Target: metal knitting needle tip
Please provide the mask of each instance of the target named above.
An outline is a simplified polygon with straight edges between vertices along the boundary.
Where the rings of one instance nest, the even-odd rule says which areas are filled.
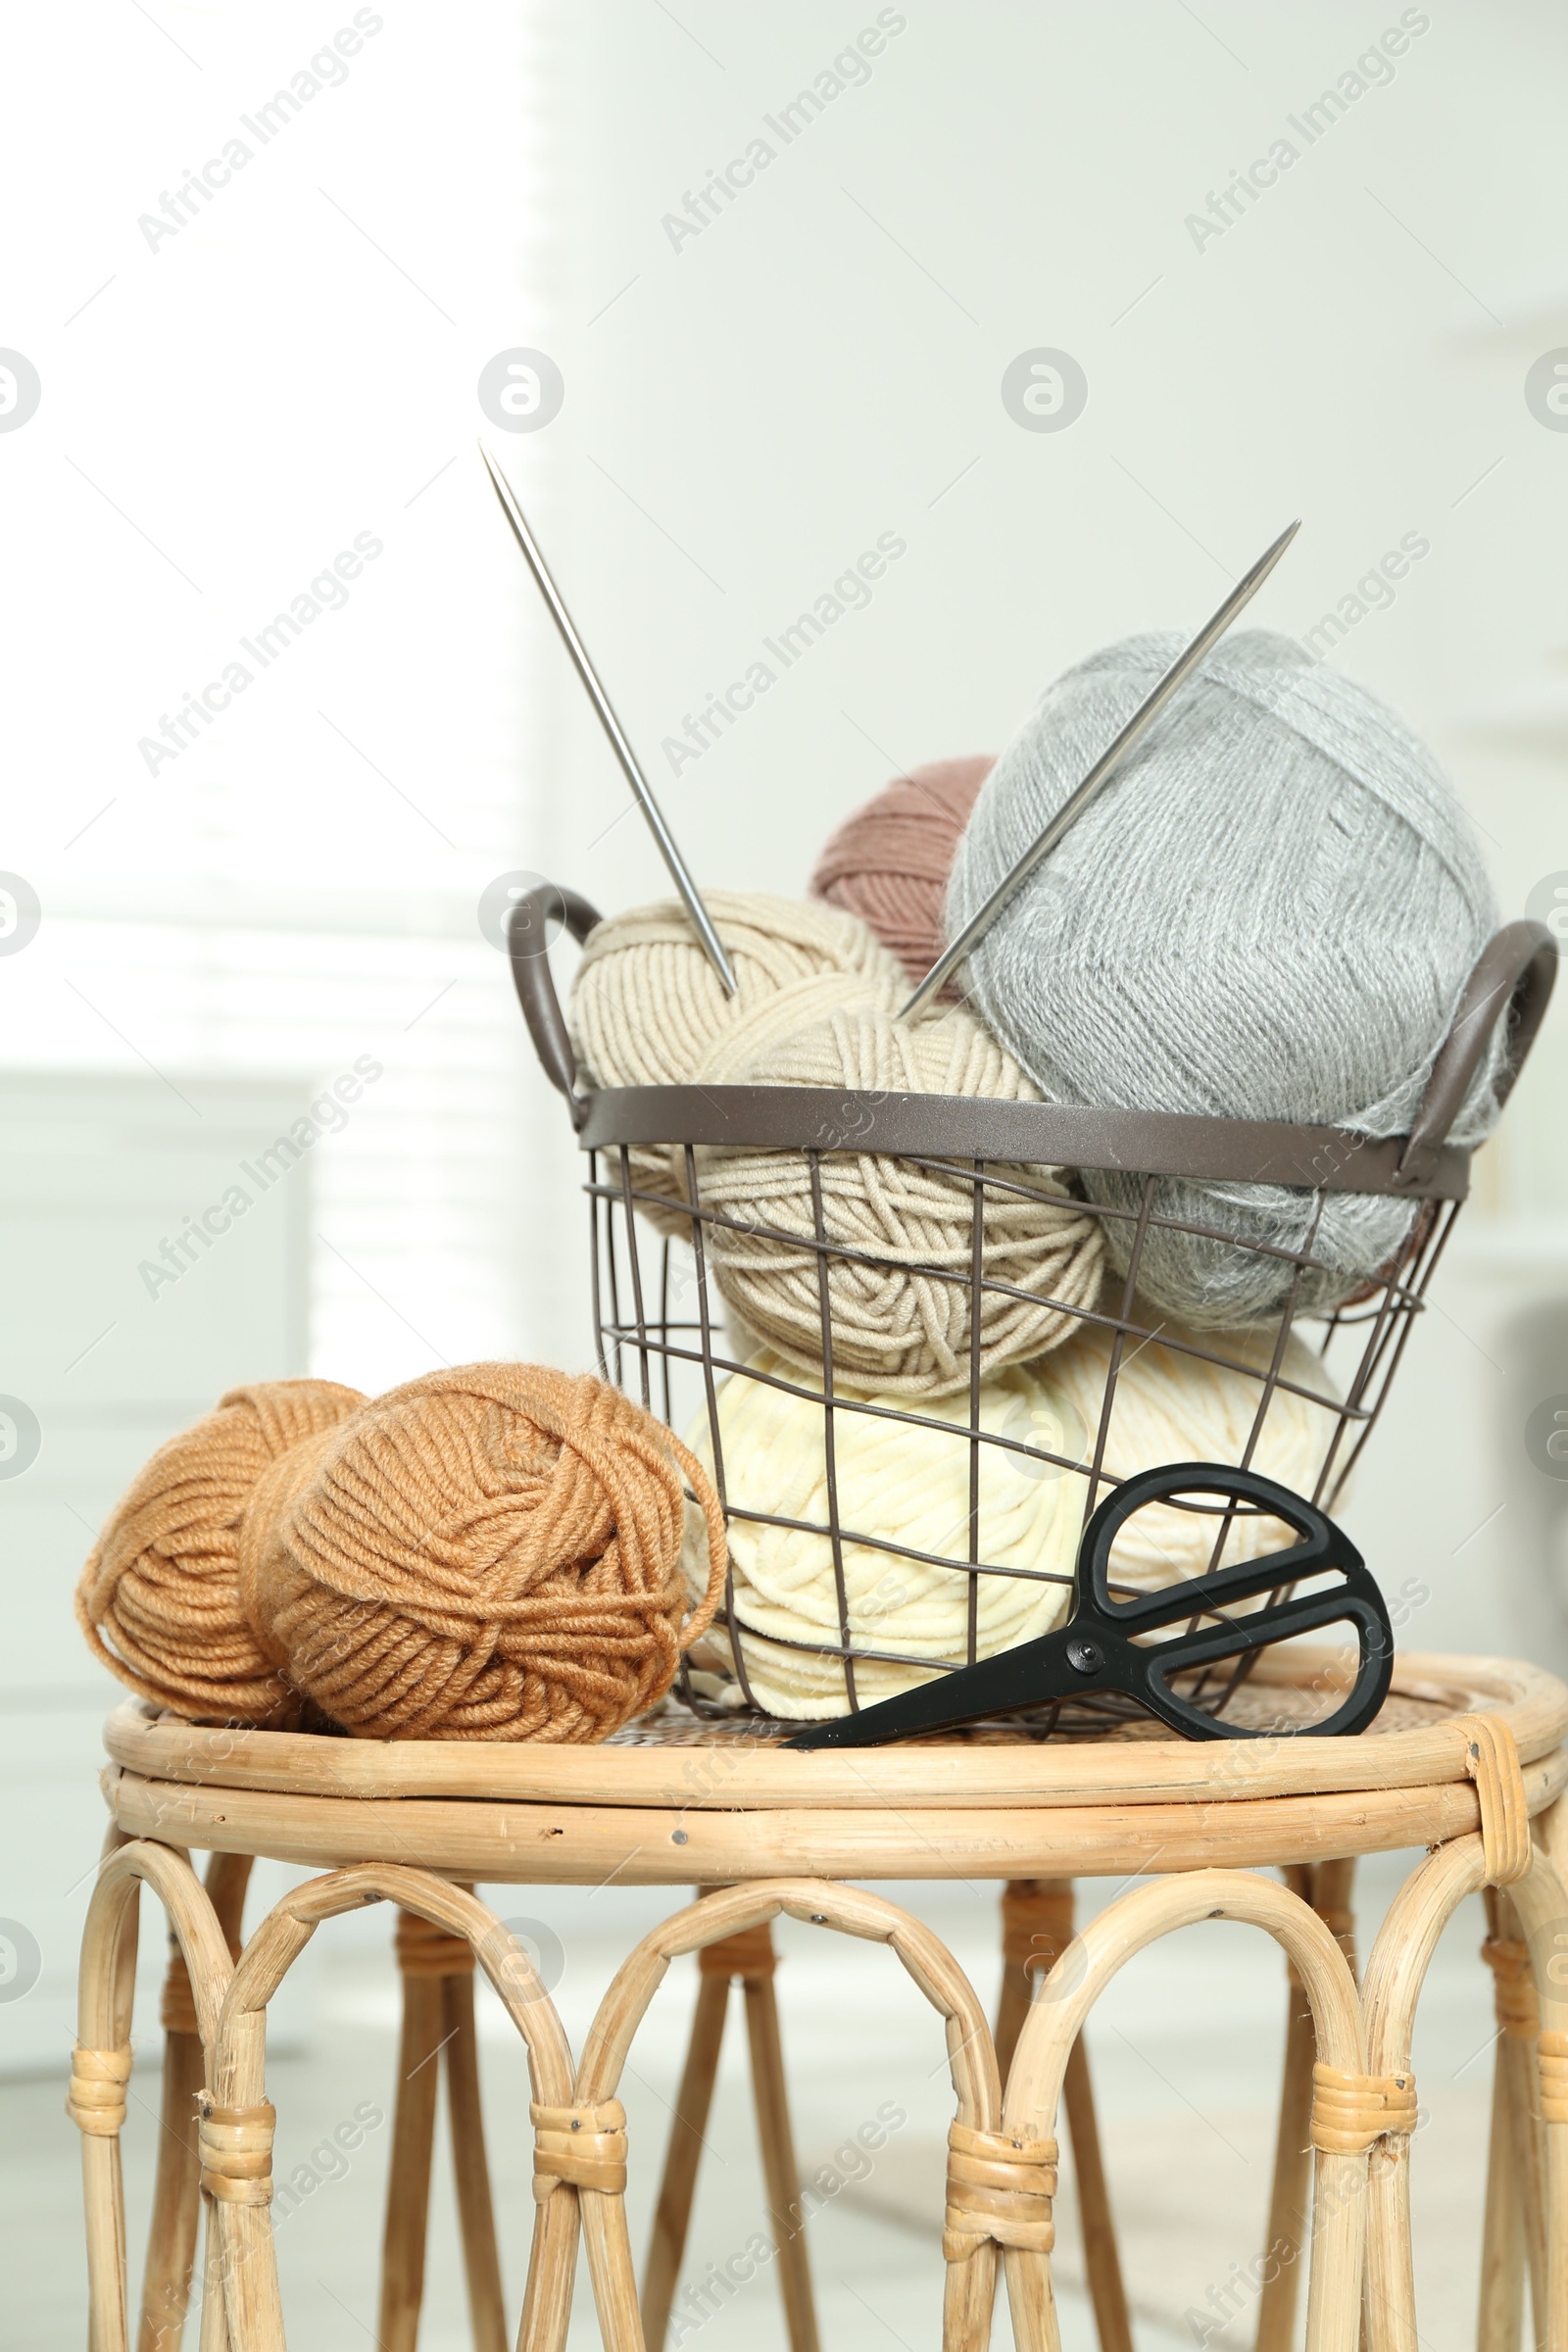
[[[1299,518],[1293,521],[1235,586],[1226,599],[1165,671],[1147,698],[1057,812],[923,978],[901,1010],[906,1018],[928,1002],[984,937],[1014,894],[1111,780],[1150,725],[1263,584],[1301,525]]]
[[[502,509],[598,715],[705,950],[728,996],[736,995],[737,985],[727,955],[684,858],[666,823],[511,487],[481,441],[479,450]]]

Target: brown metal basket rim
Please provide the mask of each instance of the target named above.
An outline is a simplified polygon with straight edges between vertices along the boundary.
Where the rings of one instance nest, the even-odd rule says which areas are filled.
[[[655,1146],[829,1153],[945,1156],[966,1160],[1089,1169],[1200,1181],[1268,1184],[1295,1189],[1459,1201],[1467,1198],[1471,1151],[1456,1145],[1443,1145],[1416,1176],[1399,1168],[1407,1138],[1374,1138],[1333,1126],[976,1098],[785,1086],[727,1085],[613,1088],[584,1093],[577,1141],[583,1151]]]

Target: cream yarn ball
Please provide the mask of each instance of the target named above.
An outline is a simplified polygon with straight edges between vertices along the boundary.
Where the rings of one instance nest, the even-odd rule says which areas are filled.
[[[961,1562],[968,1550],[969,1458],[967,1398],[924,1402],[921,1426],[846,1411],[834,1413],[835,1471],[852,1648],[871,1653],[856,1661],[857,1699],[866,1705],[928,1679],[919,1662],[962,1664],[966,1653],[970,1576],[961,1565],[940,1566],[878,1548],[878,1540]],[[734,1624],[756,1704],[778,1717],[821,1719],[849,1711],[843,1662],[792,1643],[839,1645],[841,1629],[828,1514],[822,1403],[738,1372],[718,1390],[726,1496],[743,1510],[809,1524],[772,1527],[736,1514],[729,1521]],[[978,1655],[991,1655],[1052,1630],[1067,1615],[1068,1584],[1075,1562],[1088,1490],[1082,1467],[1060,1469],[994,1446],[981,1447],[979,1557],[987,1568],[1027,1573],[979,1575],[976,1593]],[[1214,1366],[1181,1350],[1194,1335],[1169,1325],[1158,1342],[1129,1343],[1119,1375],[1103,1468],[1109,1481],[1172,1461],[1239,1462],[1251,1437],[1272,1344],[1262,1333],[1235,1336],[1232,1366]],[[980,1428],[1082,1466],[1091,1458],[1113,1339],[1089,1328],[1039,1363],[1012,1365],[981,1388]],[[1252,1467],[1304,1494],[1314,1487],[1338,1423],[1337,1397],[1319,1357],[1293,1335],[1252,1458]],[[1215,1519],[1166,1504],[1137,1512],[1116,1544],[1114,1581],[1149,1590],[1202,1573],[1209,1564]],[[1232,1522],[1221,1562],[1249,1559],[1295,1540],[1273,1519],[1244,1515]],[[689,1517],[687,1572],[696,1589],[706,1576],[701,1530]],[[906,1411],[903,1396],[836,1383],[842,1396]],[[706,1414],[687,1440],[707,1468],[714,1465]],[[780,1357],[762,1349],[750,1369],[787,1379]]]
[[[849,1711],[844,1666],[838,1659],[788,1646],[792,1642],[839,1644],[842,1631],[829,1536],[733,1517],[728,1525],[735,1611],[749,1681],[758,1706],[779,1717],[817,1719]],[[944,1430],[844,1412],[834,1414],[835,1470],[841,1530],[960,1559],[967,1549],[970,1461],[968,1399],[936,1399],[923,1408]],[[998,1447],[982,1448],[979,1487],[979,1555],[990,1564],[1030,1573],[977,1579],[978,1655],[987,1656],[1051,1630],[1065,1616],[1079,1524],[1076,1479],[1036,1475],[1039,1466]],[[822,1404],[740,1373],[731,1376],[719,1391],[718,1413],[728,1495],[746,1508],[827,1526],[828,1506]],[[852,1647],[959,1663],[965,1654],[969,1578],[963,1570],[901,1556],[869,1542],[842,1542]],[[1049,1444],[1055,1410],[1049,1388],[1030,1370],[1017,1365],[981,1389],[980,1425],[1033,1445]],[[867,1705],[927,1678],[916,1669],[871,1656],[856,1662],[856,1696]],[[688,1441],[706,1466],[713,1462],[706,1414]],[[788,1377],[788,1366],[766,1349],[751,1359],[755,1370]],[[902,1397],[856,1387],[841,1393],[898,1406]],[[688,1574],[700,1573],[700,1546],[695,1529],[688,1536]]]
[[[1251,1442],[1277,1334],[1255,1329],[1216,1335],[1166,1321],[1157,1340],[1125,1342],[1106,1443],[1103,1471],[1116,1483],[1152,1466],[1190,1461],[1239,1465]],[[1284,1349],[1276,1387],[1248,1466],[1305,1496],[1313,1494],[1339,1425],[1339,1397],[1321,1356],[1295,1332]],[[1217,1524],[1209,1514],[1154,1503],[1135,1513],[1118,1539],[1114,1556],[1115,1581],[1149,1590],[1205,1572]],[[1086,1429],[1088,1452],[1099,1425],[1114,1335],[1090,1326],[1048,1360],[1053,1405],[1068,1426]],[[1297,1541],[1282,1522],[1246,1514],[1233,1521],[1219,1564],[1253,1558]],[[1230,1359],[1225,1365],[1209,1363],[1186,1348],[1212,1348]]]
[[[827,1253],[826,1271],[835,1376],[870,1382],[889,1395],[932,1396],[969,1385],[973,1186],[961,1172],[869,1151],[824,1154],[819,1164],[824,1231],[853,1254]],[[812,1196],[800,1152],[710,1150],[699,1155],[699,1180],[705,1203],[735,1222],[709,1226],[706,1244],[717,1289],[741,1326],[813,1378],[822,1365],[820,1280]],[[1010,1100],[1037,1100],[1033,1081],[974,1016],[956,1006],[914,1024],[897,1020],[884,1007],[838,1008],[781,1040],[771,1032],[750,1059],[735,1051],[745,1024],[733,1031],[704,1074],[774,1085]],[[984,1277],[1024,1292],[983,1291],[978,1339],[982,1377],[1058,1345],[1077,1328],[1076,1310],[1094,1306],[1103,1254],[1100,1220],[1054,1187],[1054,1170],[998,1165],[984,1197],[982,1259]],[[1045,1200],[1003,1190],[1005,1179],[1056,1193]],[[864,1140],[876,1140],[873,1110]]]

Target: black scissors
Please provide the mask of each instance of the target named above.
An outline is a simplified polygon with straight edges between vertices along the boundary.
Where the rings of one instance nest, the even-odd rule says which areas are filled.
[[[1358,1550],[1327,1516],[1290,1490],[1254,1472],[1207,1462],[1152,1468],[1123,1481],[1093,1513],[1080,1544],[1072,1614],[1060,1629],[854,1713],[805,1729],[783,1743],[794,1750],[875,1745],[1054,1701],[1109,1694],[1132,1700],[1189,1739],[1243,1739],[1279,1734],[1278,1724],[1250,1730],[1207,1712],[1172,1688],[1172,1677],[1249,1656],[1270,1644],[1337,1623],[1349,1624],[1358,1639],[1358,1662],[1353,1688],[1326,1720],[1284,1728],[1319,1737],[1355,1734],[1372,1722],[1389,1690],[1393,1662],[1393,1633],[1385,1602]],[[1113,1542],[1130,1517],[1147,1504],[1194,1495],[1222,1497],[1226,1516],[1266,1514],[1288,1525],[1300,1540],[1290,1547],[1150,1592],[1113,1592],[1110,1565]],[[1276,1592],[1261,1609],[1229,1618],[1227,1607]],[[1138,1640],[1187,1619],[1188,1628],[1154,1643]],[[1298,1595],[1296,1585],[1327,1576],[1334,1582]]]

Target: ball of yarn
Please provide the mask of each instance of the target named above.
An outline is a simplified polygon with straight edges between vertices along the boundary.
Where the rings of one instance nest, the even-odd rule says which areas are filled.
[[[1494,903],[1472,828],[1429,752],[1392,710],[1284,638],[1257,631],[1225,640],[1169,705],[1119,774],[1018,892],[966,962],[966,992],[1052,1101],[1128,1108],[1335,1124],[1377,1138],[1406,1132],[1470,969],[1494,925]],[[1290,1296],[1295,1268],[1254,1246],[1313,1253],[1296,1296],[1298,1308],[1326,1312],[1397,1254],[1411,1230],[1412,1204],[1383,1196],[1317,1196],[1295,1188],[1160,1180],[1154,1213],[1216,1228],[1217,1239],[1150,1228],[1138,1278],[1146,1298],[1197,1326],[1240,1326],[1278,1315]],[[1180,648],[1174,634],[1133,638],[1093,655],[1051,686],[986,780],[956,858],[948,905],[948,935],[956,935],[1068,796]],[[1452,1133],[1456,1143],[1480,1141],[1495,1118],[1493,1059],[1478,1075]],[[1109,1208],[1136,1210],[1143,1181],[1133,1173],[1084,1170],[1085,1191]],[[1127,1262],[1131,1218],[1107,1218],[1107,1247],[1118,1267]]]
[[[241,1584],[262,1634],[287,1658],[291,1679],[338,1723],[361,1737],[577,1742],[602,1739],[652,1703],[672,1681],[682,1646],[706,1627],[723,1584],[723,1522],[709,1479],[681,1443],[605,1381],[503,1363],[432,1374],[388,1394],[343,1428],[305,1485],[245,1541]],[[709,1572],[690,1615],[680,1562],[685,1510],[683,1471],[697,1495],[707,1537]]]
[[[1118,1483],[1142,1470],[1177,1462],[1243,1463],[1303,1495],[1313,1494],[1340,1427],[1339,1395],[1319,1353],[1293,1332],[1287,1341],[1266,1413],[1258,1426],[1264,1380],[1274,1352],[1274,1334],[1237,1329],[1216,1344],[1228,1360],[1217,1365],[1187,1349],[1217,1347],[1212,1335],[1170,1322],[1155,1341],[1125,1341],[1106,1438],[1103,1476]],[[1116,1582],[1151,1590],[1207,1570],[1217,1522],[1208,1512],[1152,1503],[1127,1520],[1113,1552]],[[1054,1411],[1069,1429],[1087,1432],[1084,1458],[1092,1456],[1115,1339],[1102,1328],[1087,1326],[1045,1366]],[[1252,1558],[1297,1541],[1283,1524],[1263,1514],[1233,1517],[1217,1565]]]
[[[978,1335],[971,1335],[974,1184],[959,1171],[867,1150],[824,1154],[819,1163],[823,1230],[838,1248],[824,1256],[835,1373],[904,1396],[935,1396],[969,1384],[971,1345],[976,1338],[982,1376],[1056,1346],[1077,1327],[1074,1310],[1094,1305],[1102,1275],[1100,1221],[1064,1194],[1048,1169],[994,1165],[982,1215],[982,1275],[1010,1289],[981,1291]],[[724,1218],[704,1228],[709,1260],[719,1292],[745,1330],[813,1376],[822,1368],[821,1279],[809,1179],[800,1152],[713,1149],[698,1155],[703,1204]],[[776,1085],[1030,1100],[1036,1091],[1017,1063],[974,1016],[956,1006],[913,1025],[881,1010],[838,1010],[723,1076]],[[875,1110],[870,1111],[864,1141],[875,1142]],[[1029,1187],[1034,1197],[1004,1189],[1009,1180]]]
[[[123,1683],[156,1705],[191,1716],[258,1726],[276,1722],[298,1704],[294,1693],[239,1603],[238,1553],[242,1522],[262,1474],[309,1440],[339,1425],[367,1401],[360,1392],[325,1381],[298,1378],[228,1391],[213,1413],[161,1446],[138,1474],[89,1556],[75,1594],[76,1617],[94,1652]]]
[[[213,1447],[221,1413],[162,1449],[117,1514],[82,1583],[87,1617],[122,1627],[143,1519],[159,1531],[168,1661],[166,1694],[188,1713],[239,1642],[275,1694],[301,1693],[343,1729],[362,1738],[584,1741],[605,1738],[667,1690],[684,1646],[706,1628],[723,1586],[723,1517],[702,1464],[662,1425],[605,1382],[519,1364],[483,1364],[427,1376],[369,1403],[353,1396],[334,1424],[295,1417],[295,1443],[243,1453],[228,1424],[228,1514],[221,1559],[182,1548],[181,1528],[202,1539],[206,1523],[181,1514],[177,1503]],[[694,1605],[681,1561],[689,1483],[709,1565]],[[108,1660],[132,1686],[158,1697],[128,1653]]]
[[[904,970],[864,922],[837,909],[763,893],[709,892],[706,903],[729,957],[738,987],[728,998],[679,903],[662,902],[602,921],[588,937],[571,991],[570,1021],[578,1066],[594,1088],[693,1084],[735,1030],[746,1024],[758,1047],[841,1004],[885,1003],[891,1010],[907,992]],[[634,1190],[656,1196],[636,1204],[662,1231],[689,1239],[690,1218],[659,1204],[685,1199],[683,1153],[656,1147],[637,1147],[629,1153]]]
[[[944,946],[943,909],[956,845],[996,756],[988,754],[947,759],[923,763],[890,782],[840,825],[821,851],[808,886],[812,896],[863,918],[886,947],[900,958],[911,983],[924,977]]]
[[[840,1645],[841,1622],[831,1542],[826,1534],[734,1518],[730,1532],[735,1625],[754,1699],[766,1713],[816,1719],[846,1712],[850,1704],[843,1662],[793,1643]],[[934,1401],[925,1411],[950,1431],[841,1411],[834,1414],[835,1477],[841,1528],[923,1552],[964,1558],[968,1543],[970,1457],[967,1397]],[[1065,1614],[1079,1522],[1070,1480],[1034,1475],[1035,1466],[1000,1447],[981,1452],[978,1524],[981,1559],[1027,1574],[981,1577],[976,1588],[978,1655],[987,1656],[1051,1630]],[[966,1654],[969,1578],[964,1571],[884,1549],[874,1542],[845,1541],[841,1550],[852,1647],[869,1652],[855,1665],[856,1695],[862,1706],[929,1678],[917,1665],[892,1662],[873,1653],[891,1651],[914,1661],[962,1662]],[[727,1494],[746,1509],[828,1525],[823,1405],[737,1372],[719,1390],[718,1409]],[[1032,1368],[1017,1365],[981,1389],[980,1425],[1044,1446],[1054,1435],[1052,1393]],[[757,1371],[789,1376],[782,1359],[764,1349],[751,1360]],[[903,1396],[850,1385],[842,1394],[898,1406]],[[712,1460],[707,1416],[690,1438],[705,1463]]]
[[[858,1703],[866,1704],[928,1679],[921,1663],[961,1663],[967,1655],[969,1459],[967,1399],[923,1404],[920,1425],[839,1410],[833,1416],[836,1483],[849,1617]],[[731,1506],[732,1626],[756,1704],[772,1715],[822,1718],[849,1710],[844,1664],[819,1649],[841,1643],[821,1403],[739,1372],[721,1386],[717,1399],[726,1492]],[[1088,1501],[1086,1471],[1099,1428],[1113,1339],[1092,1326],[1042,1362],[1013,1366],[981,1388],[979,1427],[1056,1462],[989,1446],[980,1447],[979,1560],[992,1570],[976,1583],[977,1650],[982,1657],[1053,1629],[1067,1613],[1067,1587],[1030,1577],[1071,1576]],[[1171,1326],[1160,1342],[1128,1346],[1118,1378],[1103,1461],[1106,1483],[1175,1460],[1240,1461],[1253,1434],[1272,1345],[1250,1333],[1226,1345],[1235,1364],[1215,1367],[1182,1350],[1195,1335]],[[1251,1458],[1253,1467],[1303,1493],[1312,1491],[1338,1424],[1334,1392],[1319,1358],[1293,1335]],[[1156,1503],[1127,1521],[1113,1556],[1116,1583],[1152,1590],[1206,1571],[1217,1527],[1213,1516]],[[1276,1520],[1247,1514],[1231,1521],[1220,1563],[1250,1558],[1295,1540]],[[906,1410],[899,1396],[852,1385],[840,1395]],[[688,1434],[705,1463],[713,1460],[707,1416]],[[765,1349],[751,1359],[751,1370],[777,1377],[789,1369]],[[879,1547],[878,1541],[954,1561],[946,1567]],[[754,1512],[808,1525],[760,1525]],[[694,1543],[687,1557],[697,1578],[702,1554]]]

